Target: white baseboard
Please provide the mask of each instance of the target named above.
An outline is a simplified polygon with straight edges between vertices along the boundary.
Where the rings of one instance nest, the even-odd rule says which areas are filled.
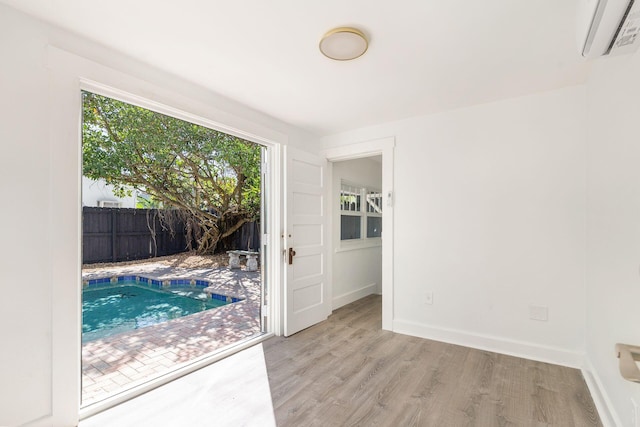
[[[334,310],[371,294],[377,293],[377,283],[373,283],[368,285],[350,292],[334,297],[332,301],[332,309]]]
[[[543,346],[533,343],[511,340],[498,337],[445,328],[431,326],[415,322],[395,319],[393,323],[393,332],[474,348],[528,359],[581,369],[583,365],[584,357],[583,353],[568,350],[549,346]]]
[[[597,372],[588,357],[585,357],[584,365],[582,372],[601,419],[604,427],[614,427],[624,425],[616,412]]]

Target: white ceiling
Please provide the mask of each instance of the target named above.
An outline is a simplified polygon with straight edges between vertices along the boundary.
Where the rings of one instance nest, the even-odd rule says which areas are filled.
[[[298,127],[323,135],[412,116],[436,112],[582,83],[586,77],[587,65],[577,53],[575,38],[575,0],[327,0],[319,1],[283,0],[251,0],[231,1],[209,0],[111,0],[107,1],[71,0],[0,0],[9,5],[196,83]],[[318,42],[325,32],[336,26],[357,26],[371,38],[368,52],[356,61],[338,62],[327,59],[318,51]]]

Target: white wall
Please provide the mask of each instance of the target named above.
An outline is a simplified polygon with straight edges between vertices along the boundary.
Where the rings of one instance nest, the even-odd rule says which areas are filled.
[[[81,78],[100,83],[180,110],[252,135],[259,140],[302,147],[318,146],[313,137],[265,115],[170,75],[36,21],[0,4],[0,55],[3,64],[0,81],[0,182],[3,197],[20,209],[4,209],[0,223],[5,250],[1,256],[2,294],[0,301],[0,425],[23,425],[69,426],[77,424],[80,399],[80,187],[80,98]]]
[[[584,281],[585,245],[585,87],[572,87],[566,89],[381,125],[323,138],[325,148],[395,135],[394,302],[394,330],[417,335],[577,366],[584,347],[585,300]],[[548,306],[549,320],[544,322],[529,319],[530,304]],[[426,290],[433,292],[434,305],[424,304]]]
[[[42,65],[45,51],[46,36],[38,25],[20,15],[8,13],[5,7],[0,6],[0,57],[2,61],[0,84],[0,181],[2,199],[11,203],[3,209],[0,223],[3,246],[0,269],[2,273],[2,296],[0,300],[0,337],[2,341],[0,355],[0,425],[17,425],[51,412],[51,367],[52,267],[50,221],[53,214],[51,209],[50,166],[51,148],[48,143],[47,88],[47,74]]]
[[[640,299],[640,132],[640,53],[635,55],[601,59],[595,62],[588,84],[588,148],[587,309],[587,351],[589,360],[605,395],[609,402],[619,425],[631,426],[631,397],[640,404],[640,385],[626,381],[620,376],[614,348],[616,342],[640,345],[640,310],[638,306]]]
[[[367,158],[333,162],[332,167],[332,233],[333,243],[332,266],[332,290],[333,310],[373,293],[381,293],[382,271],[382,255],[380,239],[367,239],[356,241],[340,241],[340,221],[341,217],[339,199],[342,180],[374,189],[381,190],[382,186],[382,162]]]
[[[120,198],[115,195],[113,186],[106,183],[104,179],[95,180],[82,176],[82,206],[97,207],[99,201],[118,201],[122,203],[122,208],[136,208],[136,193],[133,189],[131,196],[127,196]]]

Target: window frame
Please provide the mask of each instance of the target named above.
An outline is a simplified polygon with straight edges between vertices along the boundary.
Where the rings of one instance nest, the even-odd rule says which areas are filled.
[[[383,212],[376,212],[370,209],[367,200],[367,195],[371,194],[375,194],[379,200],[379,209],[382,210],[382,191],[374,187],[356,183],[345,180],[340,180],[339,194],[338,199],[338,207],[340,222],[338,229],[338,237],[339,247],[336,252],[372,247],[381,246],[381,236],[367,237],[367,229],[368,219],[372,217],[377,217],[382,218]],[[342,216],[356,216],[360,218],[360,237],[352,239],[342,239]],[[359,205],[356,200],[357,210],[348,209],[344,209],[343,197],[345,192],[356,193],[356,189],[359,199]]]
[[[341,181],[339,206],[340,206],[340,242],[353,241],[358,241],[363,239],[363,220],[364,216],[363,211],[363,190],[362,186],[348,183]],[[348,239],[342,239],[342,216],[348,216],[360,218],[359,225],[359,237]],[[354,202],[350,202],[346,204],[349,208],[345,209],[345,204],[344,197],[354,197],[355,198]],[[355,204],[354,209],[350,208],[352,204]],[[345,193],[349,193],[346,196]]]
[[[381,237],[382,230],[380,230],[380,236],[376,236],[368,237],[368,230],[369,218],[382,218],[383,214],[382,199],[383,201],[382,192],[379,190],[364,187],[365,203],[365,211],[364,238],[367,239],[380,239]],[[370,195],[374,195],[378,202],[374,204],[379,208],[380,212],[376,212],[372,207],[368,200]],[[380,227],[382,225],[380,222]]]

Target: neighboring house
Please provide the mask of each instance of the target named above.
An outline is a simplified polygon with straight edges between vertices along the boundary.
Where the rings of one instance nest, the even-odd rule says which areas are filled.
[[[106,207],[129,208],[136,208],[137,198],[137,190],[131,190],[131,196],[119,197],[114,194],[112,185],[107,184],[103,179],[94,180],[84,176],[82,178],[82,207]]]

